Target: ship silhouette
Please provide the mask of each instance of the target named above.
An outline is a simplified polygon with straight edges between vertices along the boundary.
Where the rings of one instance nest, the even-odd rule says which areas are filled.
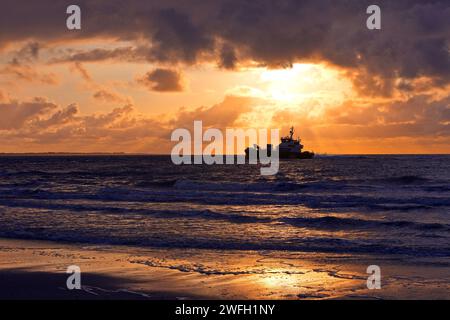
[[[306,151],[302,151],[304,146],[301,143],[301,138],[293,139],[294,130],[294,126],[290,128],[289,136],[281,137],[281,143],[275,148],[278,148],[279,156],[280,159],[310,159],[314,157],[314,152]],[[245,150],[245,155],[247,160],[252,152],[257,155],[258,159],[261,151],[263,150],[259,146],[255,144],[252,148],[248,147]],[[272,144],[267,144],[266,154],[270,157],[272,153],[273,148]]]

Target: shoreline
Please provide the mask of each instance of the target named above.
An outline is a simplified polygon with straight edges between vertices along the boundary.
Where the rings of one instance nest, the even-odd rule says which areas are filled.
[[[368,290],[366,286],[367,276],[366,267],[375,262],[373,257],[358,255],[317,254],[297,252],[245,251],[184,249],[168,249],[72,244],[44,241],[7,239],[0,238],[0,299],[155,299],[185,300],[208,299],[395,299],[450,299],[449,284],[439,280],[450,275],[448,266],[433,266],[432,262],[402,262],[392,257],[380,257],[378,262],[383,270],[381,290]],[[81,290],[67,290],[67,266],[76,265],[81,269]]]

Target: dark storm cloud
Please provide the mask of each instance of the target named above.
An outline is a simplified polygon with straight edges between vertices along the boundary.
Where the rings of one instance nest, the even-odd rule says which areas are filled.
[[[226,69],[233,69],[235,68],[238,61],[235,50],[230,46],[228,45],[224,45],[221,50],[219,59],[219,66]]]
[[[120,49],[97,49],[70,56],[71,61],[95,61],[112,58],[144,60],[168,63],[182,63],[193,64],[204,59],[215,60],[224,68],[232,68],[239,62],[251,61],[270,66],[289,66],[296,61],[321,60],[353,70],[356,83],[377,79],[382,94],[389,95],[395,78],[410,79],[422,76],[431,77],[436,85],[448,84],[450,79],[449,37],[450,31],[450,7],[448,1],[422,1],[418,0],[376,1],[382,10],[382,29],[374,31],[366,28],[366,9],[373,1],[350,0],[344,1],[320,0],[262,0],[170,1],[164,0],[144,1],[132,0],[125,2],[117,0],[77,1],[82,9],[82,31],[70,31],[65,28],[65,10],[70,1],[13,1],[7,0],[2,2],[2,10],[0,14],[0,47],[17,40],[49,41],[79,39],[99,37],[130,41],[139,40],[139,44],[132,48]]]
[[[96,62],[108,60],[117,60],[125,62],[134,61],[145,61],[146,59],[147,50],[144,48],[135,48],[129,46],[125,47],[121,47],[112,49],[107,49],[99,48],[86,51],[80,51],[68,50],[65,52],[63,51],[58,57],[54,58],[50,61],[51,63],[68,62],[73,62],[77,63],[84,62]]]
[[[213,42],[211,36],[202,28],[194,24],[188,14],[179,12],[175,9],[171,8],[169,9],[161,9],[156,16],[156,29],[152,34],[152,42],[154,46],[150,53],[154,58],[160,61],[165,61],[182,60],[188,62],[194,62],[201,51],[202,50],[213,50]]]
[[[145,74],[144,76],[138,79],[138,82],[142,84],[148,88],[153,91],[166,92],[182,91],[183,89],[182,81],[181,76],[178,72],[173,70],[165,69],[158,68]]]

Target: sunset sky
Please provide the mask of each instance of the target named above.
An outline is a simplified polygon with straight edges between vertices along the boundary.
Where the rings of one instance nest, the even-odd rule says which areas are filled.
[[[448,1],[375,1],[381,7],[382,30],[366,29],[366,9],[373,1],[215,0],[182,1],[142,0],[41,1],[2,0],[0,14],[0,152],[118,152],[169,153],[173,145],[169,134],[176,128],[192,128],[194,120],[203,120],[205,127],[226,128],[279,128],[284,135],[292,124],[308,149],[320,153],[450,153],[450,6]],[[78,4],[82,11],[82,30],[67,30],[66,25],[66,7],[71,4]]]

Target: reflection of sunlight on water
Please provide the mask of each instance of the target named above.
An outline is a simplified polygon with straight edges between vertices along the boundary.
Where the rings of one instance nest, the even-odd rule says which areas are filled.
[[[297,285],[298,284],[298,280],[296,276],[295,275],[283,274],[278,273],[276,274],[265,274],[261,277],[260,282],[264,287],[269,288],[276,288],[293,287]],[[272,271],[276,272],[279,270],[274,270]]]
[[[283,299],[285,298],[304,299],[329,298],[336,295],[337,292],[342,289],[347,290],[352,287],[359,286],[358,279],[349,279],[345,277],[336,276],[333,271],[334,269],[327,266],[310,265],[308,266],[302,265],[302,268],[296,267],[295,269],[275,268],[268,269],[265,274],[259,276],[255,284],[262,292],[269,291],[273,295]]]

